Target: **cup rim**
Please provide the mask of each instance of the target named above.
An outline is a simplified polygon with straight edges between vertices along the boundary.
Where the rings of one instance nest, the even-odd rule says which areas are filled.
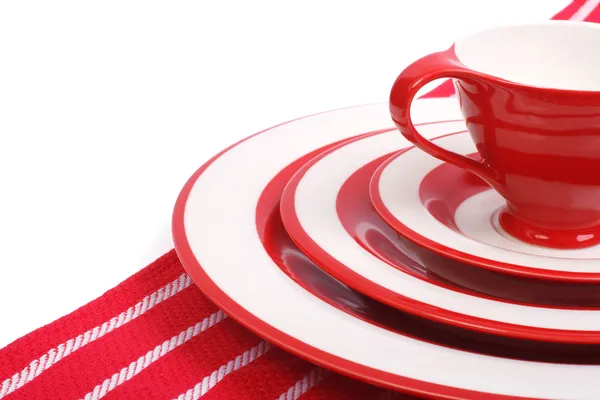
[[[550,87],[524,83],[508,79],[475,69],[464,62],[459,55],[460,47],[469,40],[475,37],[485,33],[501,30],[507,30],[519,28],[552,26],[557,27],[584,27],[587,29],[596,30],[600,36],[600,24],[586,21],[560,20],[546,20],[544,21],[496,25],[483,29],[479,29],[466,32],[457,37],[451,46],[446,51],[464,68],[470,71],[475,72],[477,76],[493,81],[512,88],[517,88],[525,91],[546,92],[548,95],[553,93],[567,95],[574,95],[587,97],[598,96],[600,93],[600,89],[571,89]]]

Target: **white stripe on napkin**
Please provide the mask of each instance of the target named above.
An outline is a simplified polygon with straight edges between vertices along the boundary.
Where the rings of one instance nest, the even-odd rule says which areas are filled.
[[[1,399],[31,381],[53,365],[79,349],[113,331],[142,315],[155,306],[165,301],[191,285],[191,278],[186,274],[182,274],[180,277],[149,295],[145,297],[140,301],[123,312],[100,325],[65,342],[51,349],[39,358],[30,362],[28,366],[21,371],[16,373],[10,378],[4,380],[0,389],[0,399]]]
[[[322,381],[330,372],[318,367],[317,367],[312,369],[309,373],[299,380],[293,385],[285,392],[280,395],[276,400],[296,400],[310,389]]]
[[[569,20],[578,21],[584,21],[600,4],[600,0],[586,0],[582,5],[573,15]]]
[[[137,360],[132,362],[127,366],[122,368],[121,370],[105,380],[84,396],[84,400],[97,400],[103,397],[109,392],[137,375],[153,363],[157,361],[171,351],[178,347],[227,318],[223,311],[219,311],[183,331],[149,351]]]
[[[274,346],[262,340],[259,344],[239,355],[234,359],[225,364],[205,377],[193,387],[178,396],[175,400],[196,400],[203,396],[214,387],[223,379],[228,375],[248,365],[268,352]]]

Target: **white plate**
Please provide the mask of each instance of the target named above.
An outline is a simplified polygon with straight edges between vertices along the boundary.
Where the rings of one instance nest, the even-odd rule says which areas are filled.
[[[382,204],[394,219],[413,232],[452,250],[476,257],[484,258],[492,262],[511,264],[521,267],[586,274],[600,274],[600,246],[571,250],[552,249],[528,244],[510,237],[500,231],[500,227],[492,223],[494,214],[505,202],[495,190],[484,191],[465,200],[458,208],[454,217],[459,229],[455,230],[449,229],[431,216],[419,198],[419,188],[426,176],[443,162],[415,148],[411,148],[391,160],[381,168],[378,186],[378,193]],[[440,146],[461,154],[470,154],[476,151],[468,132],[435,140]]]
[[[386,330],[343,312],[312,295],[287,276],[268,255],[258,237],[255,220],[256,206],[265,187],[280,170],[305,154],[330,143],[362,133],[391,127],[387,104],[381,104],[335,111],[299,120],[273,128],[238,144],[218,156],[194,174],[183,189],[175,208],[173,226],[175,243],[183,264],[197,284],[231,316],[275,343],[317,363],[384,386],[409,389],[427,395],[448,398],[491,399],[509,396],[561,399],[600,399],[600,387],[596,381],[600,373],[600,366],[541,363],[481,355],[434,344]],[[416,123],[460,118],[455,99],[432,99],[415,102],[413,116]],[[399,133],[390,145],[399,147],[405,144]]]

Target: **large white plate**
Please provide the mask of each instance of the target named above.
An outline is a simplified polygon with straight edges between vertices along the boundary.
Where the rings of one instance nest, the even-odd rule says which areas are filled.
[[[336,111],[310,117],[275,127],[238,144],[218,156],[194,174],[183,189],[175,208],[173,226],[176,248],[185,267],[199,287],[231,316],[278,345],[320,364],[368,381],[393,388],[405,388],[445,398],[493,399],[508,396],[561,399],[600,399],[600,387],[596,381],[600,373],[600,366],[541,363],[487,356],[444,347],[392,332],[349,315],[313,296],[281,271],[265,250],[257,235],[255,221],[256,204],[266,184],[283,168],[306,153],[338,140],[362,133],[392,127],[386,103]],[[413,118],[415,123],[461,118],[455,99],[418,100],[414,105]],[[398,133],[397,147],[405,146],[405,142]]]

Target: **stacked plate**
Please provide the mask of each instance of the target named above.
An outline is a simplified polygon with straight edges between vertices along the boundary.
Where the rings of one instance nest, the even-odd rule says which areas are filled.
[[[219,154],[196,172],[186,184],[176,204],[173,224],[176,247],[186,269],[200,288],[232,317],[275,344],[313,362],[370,383],[421,396],[448,399],[502,399],[507,398],[600,399],[600,262],[600,78],[600,57],[589,57],[591,46],[600,45],[599,25],[555,20],[547,23],[493,28],[458,41],[450,49],[423,57],[405,69],[393,84],[389,103],[337,110],[285,123],[250,137]],[[452,76],[458,98],[412,100],[427,81]]]
[[[468,399],[521,398],[600,399],[600,345],[600,270],[598,246],[575,250],[557,250],[527,244],[506,235],[493,217],[504,201],[483,180],[417,150],[392,126],[387,103],[332,111],[285,123],[248,138],[217,155],[197,171],[186,184],[176,204],[173,223],[176,248],[191,277],[206,294],[236,320],[281,347],[322,366],[374,384],[414,394],[437,398]],[[454,99],[420,99],[412,105],[412,119],[424,136],[455,152],[468,155],[476,152]]]

